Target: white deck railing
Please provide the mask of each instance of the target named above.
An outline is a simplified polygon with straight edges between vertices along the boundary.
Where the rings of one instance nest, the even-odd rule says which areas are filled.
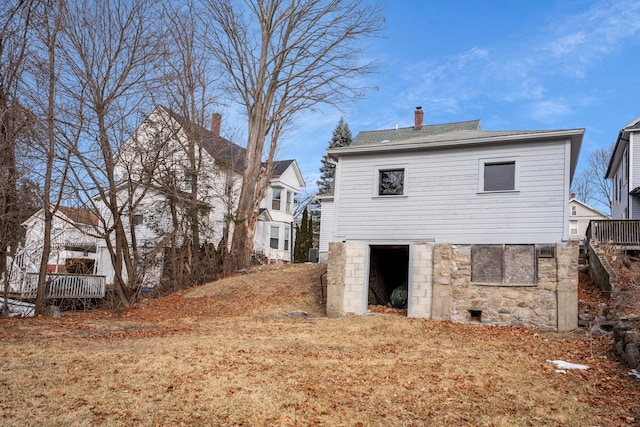
[[[46,279],[45,297],[49,299],[78,298],[103,298],[105,294],[106,282],[106,277],[98,275],[66,274],[48,273]],[[35,299],[37,293],[38,273],[26,273],[21,291],[21,297],[25,299]]]

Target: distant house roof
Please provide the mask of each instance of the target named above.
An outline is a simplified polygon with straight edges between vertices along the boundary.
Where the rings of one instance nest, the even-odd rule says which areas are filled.
[[[616,171],[613,170],[614,166],[618,164],[623,156],[624,148],[626,148],[626,144],[629,140],[629,135],[631,131],[636,131],[640,130],[640,116],[629,123],[622,129],[620,130],[611,155],[606,173],[605,174],[605,178],[613,178],[612,174]]]
[[[610,216],[602,212],[579,200],[574,197],[575,198],[571,198],[569,202],[574,202],[593,212],[598,215],[600,215],[605,218],[610,218]]]
[[[277,177],[283,174],[289,167],[294,161],[295,160],[285,160],[281,161],[274,161],[274,165],[273,170],[272,177]]]
[[[61,206],[57,209],[72,221],[78,223],[96,226],[99,224],[99,219],[97,215],[91,211],[86,209],[81,209]]]
[[[465,121],[443,124],[425,125],[419,130],[412,127],[401,128],[370,131],[361,131],[351,142],[350,146],[368,145],[387,141],[389,142],[410,139],[418,137],[430,136],[448,133],[458,131],[479,131],[481,128],[480,120]]]
[[[237,171],[242,171],[244,168],[244,164],[246,149],[199,125],[190,122],[185,118],[165,107],[159,107],[163,109],[182,126],[192,125],[201,140],[202,146],[213,158],[219,161],[226,161]]]

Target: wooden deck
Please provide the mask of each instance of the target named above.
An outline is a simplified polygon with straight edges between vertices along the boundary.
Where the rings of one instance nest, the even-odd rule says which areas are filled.
[[[45,295],[47,299],[79,299],[102,298],[105,296],[105,284],[106,280],[105,276],[74,274],[47,273]],[[37,291],[38,277],[38,273],[27,273],[24,280],[20,293],[21,299],[35,299]]]
[[[628,249],[640,249],[640,220],[591,220],[586,232],[586,237],[587,241],[596,240],[602,244],[610,244]]]

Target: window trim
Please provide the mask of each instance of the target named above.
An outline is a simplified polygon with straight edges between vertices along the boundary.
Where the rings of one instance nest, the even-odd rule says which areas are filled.
[[[372,197],[381,199],[394,198],[404,198],[408,197],[409,188],[408,185],[408,177],[409,169],[407,164],[387,164],[385,165],[375,165],[373,171],[374,177],[373,181],[374,183],[372,191]],[[380,177],[380,173],[384,171],[391,171],[394,170],[403,170],[403,194],[383,195],[379,195]]]
[[[516,193],[520,191],[519,181],[520,171],[520,159],[516,156],[509,157],[500,157],[479,159],[478,168],[478,194],[512,193]],[[485,190],[484,179],[486,165],[501,164],[506,164],[509,163],[514,163],[514,188],[507,190]]]
[[[275,250],[279,250],[280,248],[280,227],[276,225],[272,225],[270,226],[269,245],[270,249]],[[273,233],[275,229],[277,233],[277,237],[273,238]],[[274,249],[273,245],[275,239],[275,242],[276,246]]]
[[[579,235],[578,228],[578,221],[576,220],[570,220],[569,223],[569,235],[574,237]],[[572,226],[575,226],[575,233],[572,233]]]
[[[275,211],[280,211],[282,206],[282,193],[283,189],[274,187],[271,192],[271,209]],[[275,197],[276,191],[278,192],[278,198]],[[276,209],[275,205],[277,201],[277,207]]]

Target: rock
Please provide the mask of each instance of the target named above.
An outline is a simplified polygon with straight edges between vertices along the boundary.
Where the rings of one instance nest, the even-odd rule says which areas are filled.
[[[402,309],[407,308],[408,294],[408,286],[406,282],[404,284],[394,289],[390,297],[390,301],[389,302],[390,306],[394,308],[398,308]]]
[[[629,366],[634,369],[640,366],[640,345],[635,343],[631,343],[626,346],[625,351],[625,358]]]
[[[42,316],[57,318],[61,318],[61,313],[59,307],[52,305],[45,307],[42,312]]]

